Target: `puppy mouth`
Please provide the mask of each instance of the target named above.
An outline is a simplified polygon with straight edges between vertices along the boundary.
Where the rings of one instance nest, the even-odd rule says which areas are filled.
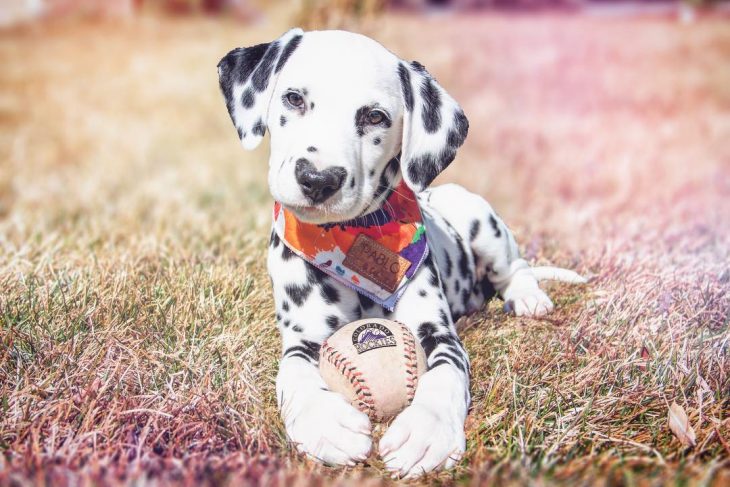
[[[335,223],[352,219],[352,208],[344,212],[336,206],[334,207],[325,203],[317,205],[294,203],[295,204],[281,202],[282,206],[289,211],[298,219],[304,222],[318,224]]]
[[[313,205],[291,204],[281,203],[285,208],[290,211],[299,219],[304,221],[321,220],[326,215],[330,217],[335,216],[330,212],[329,212],[322,206]]]

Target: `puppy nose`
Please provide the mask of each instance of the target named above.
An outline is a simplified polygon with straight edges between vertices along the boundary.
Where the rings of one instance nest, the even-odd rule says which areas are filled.
[[[343,183],[347,173],[346,169],[340,166],[330,167],[319,172],[312,163],[306,159],[301,158],[296,162],[295,171],[295,177],[304,195],[312,201],[312,203],[317,204],[324,202],[340,189]]]

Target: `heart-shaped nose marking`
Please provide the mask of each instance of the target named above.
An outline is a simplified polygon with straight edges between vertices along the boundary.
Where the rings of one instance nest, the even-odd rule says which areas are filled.
[[[318,204],[324,202],[338,191],[342,186],[347,174],[346,168],[339,166],[330,167],[319,172],[314,165],[306,159],[301,158],[297,160],[295,168],[295,177],[304,195],[314,204]]]

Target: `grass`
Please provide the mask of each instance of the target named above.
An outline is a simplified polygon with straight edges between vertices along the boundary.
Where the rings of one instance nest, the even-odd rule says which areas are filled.
[[[269,40],[287,28],[278,22],[246,27],[211,19],[168,20],[144,18],[132,23],[51,23],[0,33],[0,351],[0,484],[227,484],[332,485],[385,483],[378,458],[356,469],[329,469],[298,458],[287,445],[275,406],[274,387],[279,348],[264,261],[271,205],[265,186],[266,147],[249,154],[240,149],[217,88],[215,64],[231,47]],[[406,58],[420,60],[461,101],[471,122],[470,136],[456,161],[439,180],[459,182],[488,198],[515,231],[530,262],[560,264],[594,276],[588,287],[549,286],[558,307],[547,320],[507,317],[496,302],[463,323],[462,335],[473,362],[473,406],[467,421],[467,455],[454,471],[430,476],[420,482],[448,484],[725,485],[730,481],[730,295],[730,64],[730,30],[726,21],[709,17],[689,26],[658,19],[592,19],[575,16],[447,16],[423,18],[392,14],[368,32]],[[698,436],[695,448],[684,448],[666,426],[668,405],[675,401],[685,409]]]

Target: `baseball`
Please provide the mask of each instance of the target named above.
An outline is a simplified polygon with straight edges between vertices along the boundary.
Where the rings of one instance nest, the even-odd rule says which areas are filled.
[[[426,371],[426,361],[425,354],[420,344],[406,326],[398,322],[382,319],[372,318],[355,321],[341,328],[326,340],[321,347],[319,366],[322,377],[331,390],[342,394],[356,407],[370,416],[372,420],[383,421],[396,415],[412,402],[419,378]]]

